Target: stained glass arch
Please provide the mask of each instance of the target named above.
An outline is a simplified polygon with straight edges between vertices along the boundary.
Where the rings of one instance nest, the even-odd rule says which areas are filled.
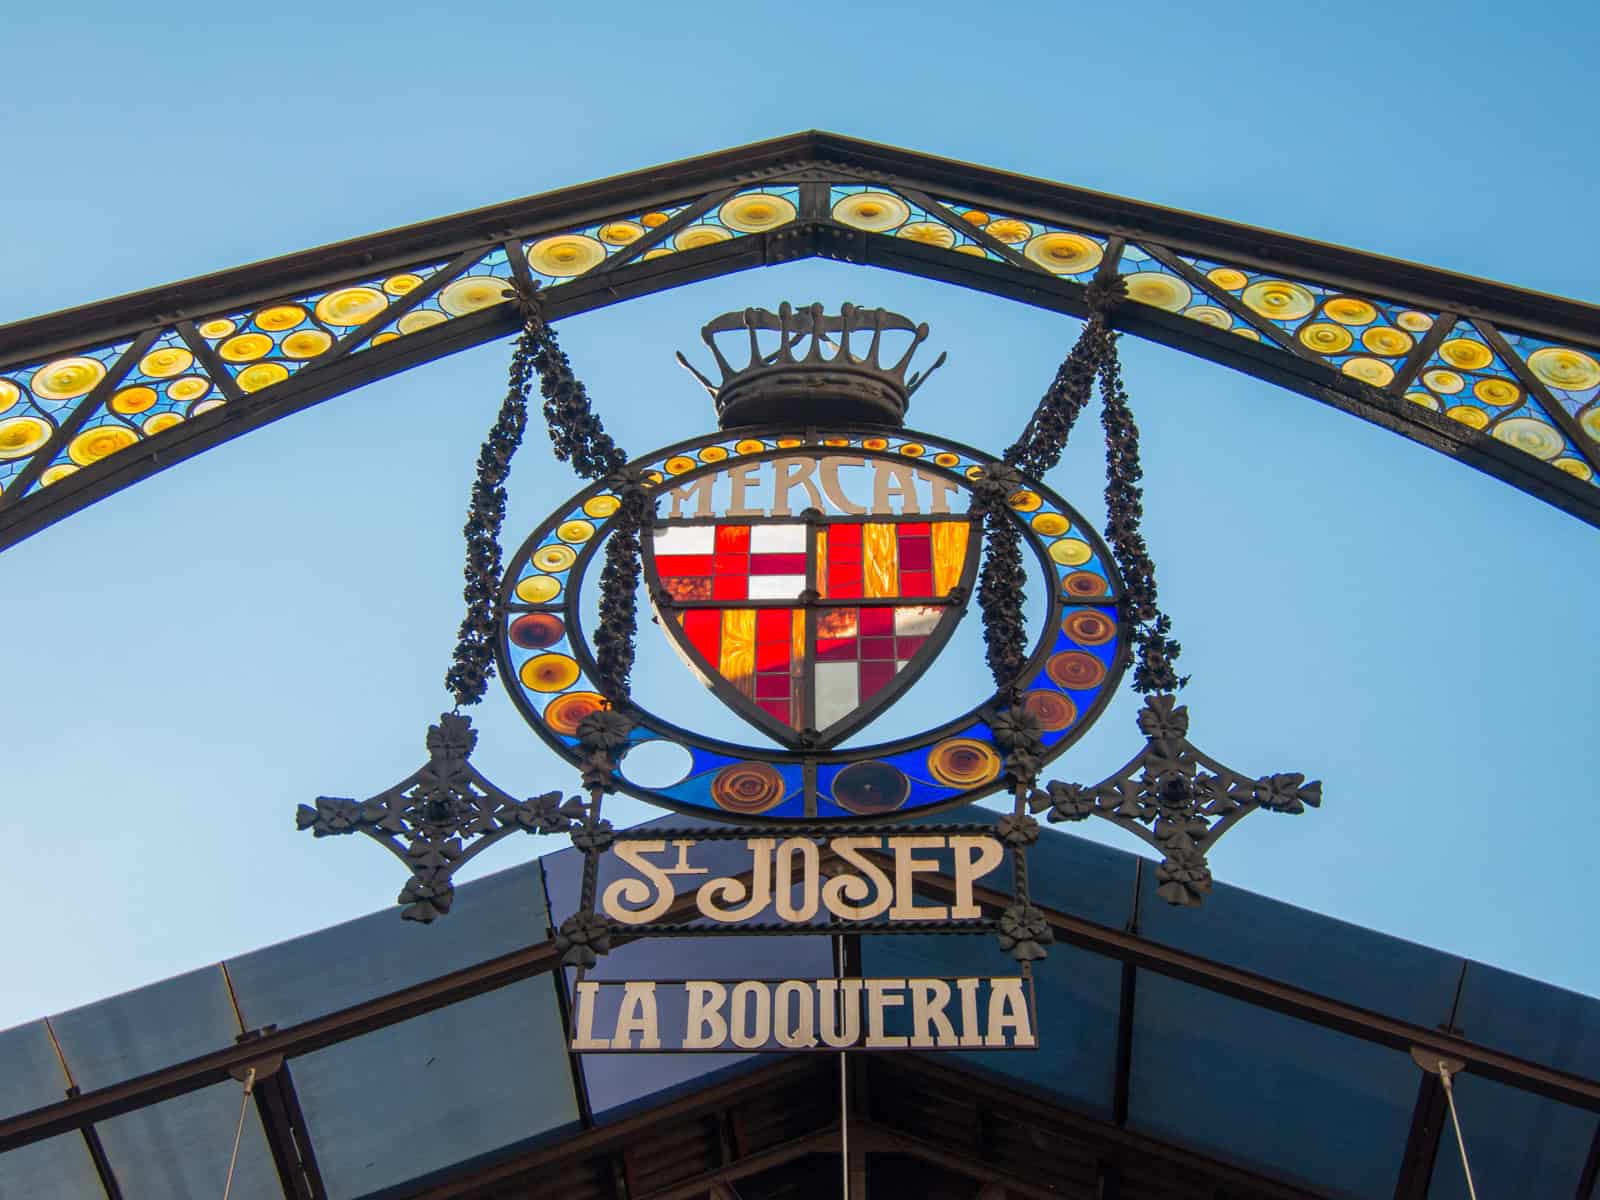
[[[517,322],[504,290],[512,279],[543,284],[556,319],[711,277],[813,256],[930,277],[1068,315],[1085,315],[1085,288],[1097,278],[1122,275],[1131,299],[1113,317],[1118,328],[1268,380],[1422,443],[1600,526],[1600,308],[1370,254],[827,133],[806,132],[453,216],[0,327],[0,549],[171,464],[360,385],[510,333]]]

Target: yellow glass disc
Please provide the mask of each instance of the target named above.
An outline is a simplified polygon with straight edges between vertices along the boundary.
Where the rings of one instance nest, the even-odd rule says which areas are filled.
[[[888,439],[880,437],[869,437],[862,440],[862,448],[869,450],[885,450],[888,446]]]
[[[563,572],[572,566],[576,559],[576,552],[566,545],[553,544],[542,547],[533,554],[532,559],[535,566],[546,572]]]
[[[539,240],[527,248],[527,257],[530,267],[543,274],[558,278],[568,278],[580,275],[603,262],[607,255],[605,247],[598,239],[581,234],[561,234]]]
[[[951,738],[937,744],[928,753],[927,762],[928,770],[935,780],[947,786],[968,788],[980,786],[997,778],[1002,770],[1001,758],[987,742],[965,738]]]
[[[693,469],[696,464],[695,459],[680,455],[669,458],[663,465],[668,474],[677,475]]]
[[[590,517],[601,519],[608,517],[615,513],[620,507],[620,501],[615,495],[607,494],[601,494],[590,498],[583,506],[583,512]]]
[[[712,463],[726,460],[729,456],[728,450],[721,446],[712,445],[700,450],[698,456],[701,461],[707,463]]]
[[[1035,515],[1030,522],[1031,526],[1035,532],[1044,537],[1058,537],[1066,532],[1070,527],[1070,522],[1061,514],[1053,512],[1042,512]]]
[[[1297,284],[1280,280],[1263,280],[1244,288],[1241,299],[1252,311],[1275,320],[1294,320],[1308,315],[1315,306],[1315,298],[1309,290]]]
[[[76,472],[79,468],[72,464],[56,464],[45,470],[40,477],[41,486],[48,486]]]
[[[94,388],[106,374],[106,367],[96,359],[85,357],[69,357],[49,363],[35,372],[31,380],[31,388],[38,397],[51,400],[64,400],[84,395]]]
[[[679,231],[673,238],[674,249],[685,251],[712,245],[732,239],[732,232],[720,226],[705,224],[689,226]]]
[[[629,244],[644,236],[645,230],[643,226],[630,221],[617,221],[605,224],[597,230],[597,235],[602,242],[608,245],[620,246]]]
[[[234,332],[236,325],[231,319],[217,318],[202,323],[197,327],[198,331],[203,337],[213,340],[225,337]]]
[[[140,361],[139,368],[145,375],[155,378],[170,378],[181,374],[189,368],[195,359],[189,350],[179,347],[167,347],[147,353]]]
[[[650,229],[658,228],[666,223],[671,219],[668,213],[656,211],[644,214],[640,219],[640,223]]]
[[[508,286],[506,282],[493,276],[481,275],[469,275],[454,281],[443,288],[439,295],[439,303],[444,312],[452,316],[461,316],[505,302],[508,295]],[[397,325],[404,331],[413,333],[414,329],[404,329],[406,318],[422,315],[415,312],[406,314]]]
[[[958,465],[961,461],[959,455],[949,452],[942,452],[935,455],[933,460],[936,465],[947,468],[952,468]]]
[[[1455,372],[1436,369],[1425,372],[1422,377],[1423,384],[1434,392],[1444,395],[1451,395],[1461,392],[1465,386],[1465,380]]]
[[[1440,402],[1435,396],[1426,392],[1413,391],[1405,394],[1407,400],[1434,411],[1438,411],[1440,407]]]
[[[1481,430],[1488,426],[1490,419],[1488,415],[1480,409],[1469,405],[1457,405],[1447,409],[1445,415],[1472,428]]]
[[[1401,328],[1413,333],[1425,332],[1432,327],[1434,320],[1430,315],[1411,310],[1399,313],[1395,318],[1396,323]]]
[[[987,225],[992,219],[989,214],[980,210],[970,209],[961,213],[961,218],[971,224],[982,226]]]
[[[1207,272],[1207,278],[1212,282],[1227,291],[1237,291],[1243,288],[1248,282],[1248,277],[1242,272],[1233,268],[1217,267]]]
[[[918,443],[906,443],[898,447],[898,452],[902,455],[910,457],[921,457],[925,452],[925,447]]]
[[[156,403],[158,396],[155,390],[147,386],[134,386],[120,389],[111,399],[110,407],[114,412],[124,415],[132,415],[146,411]]]
[[[1028,259],[1057,274],[1081,274],[1095,269],[1103,259],[1103,249],[1099,244],[1088,238],[1065,232],[1042,233],[1028,241],[1023,252]]]
[[[30,455],[45,445],[53,434],[53,426],[42,418],[25,415],[10,418],[0,422],[0,460],[12,460]]]
[[[386,309],[389,302],[383,292],[370,287],[358,286],[338,290],[325,296],[315,305],[315,316],[324,323],[338,327],[352,327],[363,324]]]
[[[1363,300],[1351,297],[1337,297],[1324,302],[1323,311],[1331,319],[1345,325],[1362,326],[1369,324],[1377,318],[1377,311],[1375,306]]]
[[[191,412],[190,416],[198,416],[202,414],[225,405],[225,401],[220,398],[213,398],[195,405]]]
[[[844,224],[870,232],[886,232],[897,228],[910,218],[910,207],[897,196],[882,191],[869,191],[844,197],[834,204],[831,211],[834,219]]]
[[[965,472],[966,477],[972,480],[976,480],[982,478],[984,473],[982,467],[978,465],[974,465],[967,468]]]
[[[138,437],[132,430],[120,425],[108,425],[82,432],[76,436],[68,446],[68,454],[72,461],[80,466],[85,466],[101,460],[137,442]]]
[[[1593,476],[1593,470],[1588,464],[1578,459],[1569,457],[1563,457],[1555,460],[1552,465],[1581,480],[1590,480]]]
[[[21,397],[21,392],[18,386],[8,379],[0,378],[0,411],[7,409]]]
[[[1173,312],[1181,311],[1192,299],[1192,292],[1188,284],[1175,276],[1153,271],[1131,273],[1124,277],[1129,298],[1143,304]]]
[[[1015,511],[1024,512],[1034,512],[1042,506],[1043,500],[1037,493],[1027,489],[1023,489],[1011,494],[1007,500],[1008,505]]]
[[[525,603],[545,603],[555,598],[561,591],[561,582],[548,575],[531,575],[518,582],[515,589],[516,596]]]
[[[229,339],[218,348],[222,358],[230,362],[248,362],[260,358],[270,352],[273,347],[272,338],[261,333],[243,333]]]
[[[1342,373],[1374,386],[1383,387],[1390,383],[1395,375],[1394,368],[1389,364],[1377,359],[1362,357],[1356,357],[1348,360],[1341,365]]]
[[[786,224],[796,217],[796,208],[785,197],[759,192],[735,196],[721,206],[718,215],[723,224],[734,230],[746,233],[762,232]]]
[[[955,252],[975,257],[988,257],[988,252],[983,246],[973,243],[967,243],[954,247]]]
[[[1053,542],[1049,548],[1049,555],[1052,560],[1060,564],[1070,566],[1079,566],[1089,561],[1092,556],[1091,547],[1083,540],[1069,537]]]
[[[173,412],[167,412],[154,415],[146,420],[142,427],[146,436],[152,436],[176,425],[182,422],[183,418],[180,414]]]
[[[1544,421],[1529,417],[1508,417],[1496,422],[1491,432],[1495,438],[1518,449],[1542,459],[1549,460],[1556,458],[1566,447],[1559,432]]]
[[[1396,357],[1409,352],[1414,347],[1414,339],[1408,334],[1387,326],[1375,326],[1366,330],[1362,335],[1362,345],[1372,353],[1388,357]]]
[[[420,276],[413,273],[402,273],[390,277],[383,282],[383,290],[391,296],[404,296],[422,284],[423,280]]]
[[[1481,378],[1473,385],[1473,394],[1484,403],[1499,407],[1503,407],[1517,402],[1521,397],[1521,389],[1514,383],[1508,380],[1497,378]]]
[[[1254,329],[1243,325],[1232,328],[1231,332],[1236,335],[1252,341],[1261,341],[1261,335]]]
[[[547,693],[563,691],[576,683],[580,676],[580,670],[575,660],[568,655],[548,653],[536,656],[523,664],[519,671],[519,676],[526,687],[538,692]]]
[[[641,261],[649,260],[670,255],[676,251],[669,247],[656,247],[644,253],[641,257]]]
[[[436,310],[423,309],[410,311],[399,318],[396,327],[400,334],[410,334],[446,322],[448,318],[445,314]],[[373,338],[375,345],[378,338]]]
[[[180,402],[188,402],[199,398],[209,392],[211,384],[208,380],[194,375],[173,381],[167,388],[167,397]]]
[[[269,332],[278,332],[293,328],[305,319],[305,309],[294,305],[279,305],[264,309],[256,315],[253,322],[258,329]]]
[[[827,438],[823,439],[823,445],[833,447],[844,447],[850,445],[850,440],[846,438],[833,437],[835,438]]]
[[[955,232],[945,226],[934,222],[913,222],[900,229],[897,236],[920,243],[948,249],[955,244]]]
[[[766,449],[766,443],[759,439],[750,439],[746,438],[736,443],[734,449],[736,454],[745,455],[758,453]]]
[[[595,528],[590,522],[579,519],[574,519],[562,523],[557,529],[557,536],[564,542],[580,544],[589,540],[594,536]]]
[[[384,345],[390,342],[398,340],[399,333],[387,331],[374,335],[369,344],[373,347]]]
[[[778,448],[793,448],[802,445],[802,439],[793,437],[780,437],[777,441]]]
[[[1033,234],[1033,227],[1026,222],[1012,218],[999,218],[989,222],[984,228],[988,234],[1000,241],[1009,244],[1017,244],[1029,239]]]
[[[1591,408],[1579,416],[1579,425],[1590,438],[1600,442],[1600,408]]]
[[[1477,341],[1467,338],[1453,338],[1445,341],[1439,348],[1439,356],[1452,366],[1460,370],[1476,370],[1488,366],[1493,360],[1493,354],[1487,346]]]
[[[1301,327],[1297,335],[1300,341],[1314,351],[1324,354],[1335,354],[1343,351],[1351,346],[1354,340],[1350,331],[1342,326],[1326,322],[1311,322]]]
[[[652,486],[659,485],[663,482],[664,477],[659,471],[651,470],[644,473],[642,477],[645,483]]]
[[[241,389],[246,392],[255,392],[287,379],[290,371],[280,362],[265,362],[251,365],[240,372],[236,377],[236,381]]]
[[[1560,347],[1545,347],[1533,352],[1527,359],[1530,368],[1541,381],[1554,388],[1569,391],[1582,391],[1600,385],[1600,364],[1594,357],[1573,349]]]
[[[1186,310],[1183,315],[1206,325],[1224,330],[1229,329],[1232,323],[1231,315],[1224,309],[1211,305],[1197,305]]]
[[[298,331],[287,336],[282,343],[282,352],[290,358],[302,360],[313,358],[330,349],[333,343],[331,335],[321,330],[310,329]]]

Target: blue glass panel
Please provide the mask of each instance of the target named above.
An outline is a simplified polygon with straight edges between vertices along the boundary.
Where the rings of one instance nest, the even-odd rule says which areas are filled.
[[[233,1044],[240,1030],[220,968],[209,967],[54,1017],[52,1023],[76,1084],[88,1092]],[[97,1127],[113,1169],[129,1194],[208,1198],[221,1194],[243,1094],[239,1084],[222,1084],[104,1122]],[[276,1178],[253,1105],[248,1110],[233,1194],[271,1196],[277,1189]]]
[[[1464,1073],[1451,1079],[1475,1188],[1479,1196],[1574,1196],[1598,1125],[1596,1115]],[[1428,1194],[1434,1200],[1470,1200],[1453,1130],[1447,1127],[1443,1133]]]
[[[512,1152],[574,1124],[578,1115],[553,976],[536,977],[300,1058],[292,1063],[296,1087],[330,1197],[356,1197],[423,1178],[467,1160]]]
[[[1462,964],[1459,958],[1225,885],[1218,885],[1200,908],[1171,906],[1156,895],[1155,871],[1144,871],[1138,932],[1151,939],[1422,1026],[1433,1027],[1448,1023]]]
[[[95,1195],[100,1188],[83,1138],[75,1133],[63,1135],[0,1155],[0,1196],[39,1197],[48,1200],[68,1200]],[[10,1116],[65,1099],[67,1083],[42,1021],[0,1032],[0,1116]]]
[[[1051,948],[1049,958],[1035,965],[1035,1007],[1039,1045],[1035,1050],[941,1052],[941,1057],[1004,1077],[1008,1081],[1068,1102],[1074,1108],[1107,1118],[1111,1112],[1121,968],[1116,961],[1060,944]],[[864,975],[883,978],[1017,975],[1017,965],[1001,951],[992,935],[902,935],[862,938]],[[908,1032],[903,1022],[886,1026],[893,1033]]]
[[[1392,1194],[1418,1088],[1418,1069],[1409,1057],[1142,970],[1138,973],[1130,1084],[1129,1127],[1274,1176],[1298,1180],[1318,1194],[1369,1197]]]
[[[271,1023],[283,1028],[545,940],[548,924],[539,864],[526,864],[458,887],[446,929],[400,920],[395,910],[387,910],[230,960],[228,967],[243,1019],[250,1029]]]
[[[1454,1023],[1470,1039],[1534,1061],[1590,1077],[1600,1076],[1600,1000],[1522,977],[1479,963],[1470,963],[1467,968]]]

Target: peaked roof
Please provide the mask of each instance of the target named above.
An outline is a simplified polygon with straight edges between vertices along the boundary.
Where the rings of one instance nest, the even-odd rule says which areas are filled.
[[[0,549],[175,462],[356,386],[509,333],[517,322],[503,289],[513,279],[544,284],[556,319],[720,274],[812,256],[906,271],[1071,315],[1085,314],[1085,287],[1098,276],[1123,275],[1132,298],[1113,317],[1117,327],[1280,384],[1450,455],[1597,525],[1600,521],[1600,308],[1287,235],[813,130],[365,237],[0,327]]]

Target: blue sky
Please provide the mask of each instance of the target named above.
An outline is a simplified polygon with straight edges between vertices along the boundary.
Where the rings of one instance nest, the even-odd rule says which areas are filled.
[[[64,3],[7,15],[0,323],[446,213],[815,126],[1597,301],[1592,211],[1600,170],[1574,115],[1592,112],[1592,71],[1580,54],[1600,29],[1589,5],[1409,4],[867,5],[853,12],[483,4],[456,10],[286,3],[178,22],[119,6]],[[509,347],[501,342],[381,383],[281,422],[148,481],[0,555],[7,768],[0,799],[12,891],[0,1028],[384,906],[403,882],[397,864],[365,841],[315,841],[292,830],[297,802],[376,791],[418,764],[459,615],[460,527],[476,449],[498,406]],[[1128,341],[1125,372],[1146,437],[1148,536],[1194,682],[1186,693],[1198,743],[1245,771],[1302,770],[1326,780],[1324,810],[1301,818],[1251,817],[1212,856],[1219,879],[1580,990],[1600,993],[1587,901],[1600,589],[1596,530],[1463,466],[1305,399],[1164,348]],[[928,321],[952,361],[915,400],[910,423],[997,450],[1010,440],[1077,333],[1077,323],[918,280],[814,261],[711,282],[564,322],[559,333],[606,420],[635,454],[712,426],[709,402],[670,359],[713,313],[781,299],[883,303]],[[482,766],[514,792],[571,784],[496,687],[478,713]],[[578,487],[534,428],[513,477],[509,545]],[[1127,694],[1052,774],[1086,781],[1118,765],[1137,745]],[[1092,422],[1049,482],[1092,514],[1104,481]],[[479,859],[488,871],[554,847],[521,838]],[[661,681],[680,668],[644,628],[642,669]]]

